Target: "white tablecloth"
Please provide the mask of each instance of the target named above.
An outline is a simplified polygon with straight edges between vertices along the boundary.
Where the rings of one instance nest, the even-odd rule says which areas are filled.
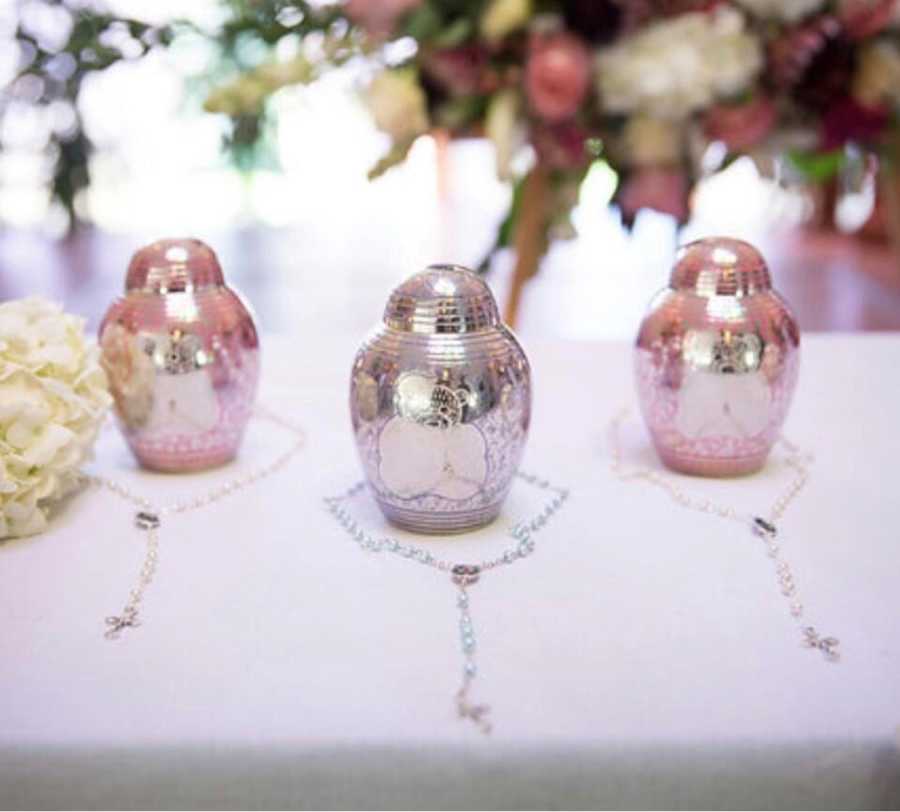
[[[897,495],[900,336],[807,336],[800,383],[786,434],[817,455],[810,483],[782,521],[783,544],[811,623],[842,640],[838,665],[803,647],[761,542],[736,524],[682,510],[659,490],[610,476],[606,429],[612,414],[633,401],[629,347],[615,344],[531,344],[537,396],[525,468],[571,490],[571,500],[538,537],[536,555],[485,577],[471,590],[480,668],[474,696],[491,704],[494,732],[489,738],[455,717],[452,699],[461,675],[455,593],[446,576],[392,556],[365,554],[340,530],[322,503],[361,477],[347,422],[347,377],[356,337],[313,343],[269,340],[266,347],[263,401],[309,428],[309,447],[280,473],[206,510],[173,518],[162,527],[159,571],[145,598],[142,626],[105,641],[103,617],[120,611],[144,555],[128,506],[107,493],[89,491],[71,502],[44,536],[0,544],[0,806],[7,807],[741,807],[895,807],[900,806],[900,499]],[[139,473],[114,429],[104,433],[92,468],[160,501],[200,492],[272,458],[288,439],[278,428],[255,422],[238,461],[227,468],[186,478]],[[539,508],[535,489],[518,481],[500,521],[473,536],[421,541],[437,552],[467,561],[507,547],[506,528]],[[760,475],[734,481],[682,480],[693,491],[753,512],[767,509],[790,477],[776,455]],[[655,459],[636,416],[624,431],[627,460],[647,465]],[[391,533],[366,495],[351,506],[373,533]]]

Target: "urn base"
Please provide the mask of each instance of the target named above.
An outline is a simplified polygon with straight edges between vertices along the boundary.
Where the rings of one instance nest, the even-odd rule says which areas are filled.
[[[220,467],[234,460],[237,455],[237,448],[228,448],[191,455],[187,455],[182,451],[174,452],[162,451],[155,451],[149,452],[132,447],[131,451],[141,467],[148,470],[160,473],[192,473]]]
[[[495,504],[464,512],[426,512],[415,510],[407,510],[384,502],[375,498],[384,515],[390,523],[404,530],[421,534],[436,535],[459,534],[485,526],[496,519],[501,509],[501,504]]]
[[[749,475],[757,472],[764,466],[768,456],[768,452],[742,457],[724,457],[720,458],[693,456],[675,451],[655,444],[656,451],[661,460],[666,467],[675,472],[693,476],[712,477],[718,477],[722,478]]]

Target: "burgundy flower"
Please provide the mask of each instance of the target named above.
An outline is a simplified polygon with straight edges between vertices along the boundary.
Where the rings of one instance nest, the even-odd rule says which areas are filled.
[[[532,139],[540,164],[556,169],[575,169],[585,166],[589,159],[585,146],[588,135],[584,129],[574,122],[568,121],[555,124],[537,125],[534,130]]]
[[[593,43],[603,44],[611,41],[620,33],[625,17],[624,3],[619,0],[562,0],[562,13],[568,28]]]
[[[839,17],[849,37],[854,40],[858,41],[878,34],[890,25],[900,7],[900,0],[845,0],[840,4]]]
[[[424,56],[423,67],[428,77],[452,95],[467,95],[486,91],[485,83],[488,79],[487,72],[489,61],[487,49],[477,44],[472,44],[451,48],[432,51]]]
[[[801,105],[815,111],[825,110],[836,97],[842,97],[848,92],[855,66],[855,49],[841,22],[834,16],[824,15],[809,22],[791,29],[773,41],[769,48],[770,78],[777,88],[790,90]]]
[[[626,178],[615,196],[620,207],[623,221],[627,227],[631,227],[640,209],[647,208],[673,216],[680,223],[686,222],[689,215],[688,199],[689,191],[686,174],[680,168],[656,167],[639,169]]]
[[[889,113],[885,108],[864,106],[853,98],[848,96],[839,100],[826,111],[823,117],[822,144],[824,149],[829,150],[838,148],[849,142],[860,144],[870,144],[877,141],[889,123]]]
[[[748,149],[763,141],[772,129],[776,121],[777,113],[774,103],[765,95],[759,94],[749,102],[742,104],[721,104],[711,107],[707,112],[704,123],[704,130],[708,138],[723,142],[731,152],[740,152]]]
[[[581,39],[571,34],[561,32],[544,35],[536,35],[530,43],[525,76],[526,91],[532,108],[540,116],[548,121],[559,121],[572,117],[578,110],[587,92],[589,85],[591,59],[589,50]]]

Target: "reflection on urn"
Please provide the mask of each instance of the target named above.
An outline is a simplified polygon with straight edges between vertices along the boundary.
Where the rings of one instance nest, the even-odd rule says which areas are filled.
[[[686,473],[713,476],[739,475],[756,471],[763,465],[785,419],[796,382],[799,359],[799,329],[785,302],[772,290],[768,270],[761,255],[748,243],[728,238],[710,238],[681,248],[668,288],[658,296],[640,328],[635,357],[637,382],[643,415],[660,458],[669,468]]]
[[[369,485],[388,520],[418,532],[457,532],[482,525],[495,518],[510,487],[524,447],[530,419],[530,370],[526,357],[512,334],[501,324],[494,299],[482,278],[459,266],[433,266],[407,280],[391,294],[382,323],[357,353],[351,378],[351,412],[355,437]]]
[[[771,391],[761,369],[761,342],[756,334],[735,333],[729,330],[719,331],[688,331],[685,337],[684,351],[689,360],[689,372],[685,375],[678,395],[679,405],[675,420],[676,427],[684,436],[693,440],[726,436],[734,436],[748,440],[764,431],[768,422],[771,399]]]
[[[258,339],[251,315],[237,294],[225,285],[219,262],[210,248],[197,240],[161,240],[137,252],[128,269],[125,295],[112,304],[100,328],[101,359],[110,382],[120,428],[136,458],[144,467],[165,471],[199,470],[226,462],[235,456],[253,406],[259,372]]]

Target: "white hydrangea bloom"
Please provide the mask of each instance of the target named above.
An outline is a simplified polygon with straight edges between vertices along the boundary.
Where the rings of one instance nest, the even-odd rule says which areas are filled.
[[[78,469],[89,455],[111,399],[108,393],[106,377],[99,363],[99,352],[95,344],[85,339],[82,319],[66,313],[57,305],[37,297],[0,303],[0,538],[34,534],[45,529],[47,504],[65,495],[76,484]]]
[[[602,105],[609,113],[626,114],[640,113],[657,118],[681,119],[711,104],[716,99],[738,94],[749,86],[762,68],[763,56],[759,40],[746,30],[743,15],[733,8],[723,7],[709,13],[688,13],[652,24],[615,44],[600,50],[597,59],[597,79]]]
[[[745,9],[754,16],[761,19],[774,20],[791,23],[800,20],[821,9],[825,4],[825,0],[736,0],[737,4]]]

